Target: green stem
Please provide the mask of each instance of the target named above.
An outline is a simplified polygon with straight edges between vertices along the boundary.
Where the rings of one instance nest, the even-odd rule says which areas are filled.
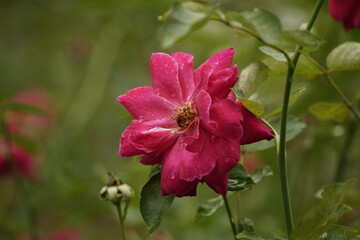
[[[289,239],[294,227],[293,220],[289,190],[288,181],[287,167],[286,154],[286,137],[287,121],[289,102],[292,84],[297,63],[301,54],[302,46],[298,46],[295,54],[292,60],[293,64],[288,66],[288,71],[286,79],[286,82],[283,99],[283,103],[281,119],[281,125],[279,147],[279,153],[278,157],[281,183],[283,200],[284,209],[288,235]],[[312,13],[311,18],[306,28],[307,31],[310,31],[318,15],[324,0],[317,0],[316,4]]]
[[[292,62],[290,57],[287,52],[280,48],[266,41],[257,34],[249,29],[246,28],[233,25],[232,23],[225,19],[220,19],[216,18],[212,20],[214,20],[218,21],[232,28],[246,33],[252,36],[264,44],[272,48],[277,51],[282,53],[287,60],[288,65],[292,65]]]
[[[309,61],[313,63],[322,73],[326,81],[333,87],[344,103],[351,112],[358,122],[360,122],[360,115],[352,105],[352,104],[341,90],[334,81],[329,74],[329,72],[325,69],[315,60],[308,55],[310,54],[305,54],[305,55]]]
[[[236,228],[234,221],[234,219],[232,215],[231,209],[228,202],[227,196],[225,196],[227,195],[223,196],[223,198],[226,209],[229,220],[229,222],[231,226],[234,236],[234,239],[236,240],[237,231]]]
[[[118,215],[120,228],[121,236],[121,240],[126,240],[125,230],[124,223],[124,218],[121,207],[121,206],[120,202],[119,204],[114,204],[116,207]]]
[[[343,93],[339,87],[336,84],[333,80],[328,74],[324,74],[324,76],[328,83],[335,89],[339,96],[340,96],[347,107],[353,114],[353,115],[360,123],[360,116],[357,112],[353,107],[351,103]]]
[[[22,178],[19,174],[15,165],[11,151],[11,137],[6,128],[4,117],[4,113],[2,111],[1,114],[2,122],[1,126],[4,137],[6,150],[5,151],[5,158],[6,162],[9,167],[13,181],[23,207],[27,220],[28,227],[31,238],[31,240],[39,240],[39,234],[38,232],[36,215],[34,208],[33,208],[30,200],[29,193]]]
[[[349,123],[349,126],[347,134],[347,135],[343,144],[343,146],[341,152],[339,156],[337,168],[336,169],[335,182],[340,182],[344,180],[345,180],[345,175],[347,166],[348,158],[348,153],[351,146],[356,135],[356,131],[358,127],[358,123],[357,125],[356,122],[353,121]]]

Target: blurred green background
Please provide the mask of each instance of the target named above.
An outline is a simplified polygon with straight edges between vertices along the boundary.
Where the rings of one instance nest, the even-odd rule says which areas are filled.
[[[51,97],[55,122],[46,135],[41,138],[41,146],[38,155],[39,167],[36,179],[28,183],[32,200],[38,215],[40,231],[45,234],[60,229],[76,229],[81,239],[91,240],[106,239],[119,239],[118,225],[115,210],[109,203],[101,201],[98,196],[99,189],[107,183],[107,171],[113,171],[125,182],[134,188],[136,195],[132,202],[126,224],[129,240],[146,239],[146,228],[139,211],[139,196],[142,187],[148,179],[149,168],[138,163],[136,158],[122,158],[117,155],[119,138],[122,132],[131,121],[131,117],[115,98],[133,88],[151,84],[149,70],[150,53],[162,51],[169,53],[182,51],[194,54],[196,67],[217,51],[234,46],[236,54],[234,62],[241,69],[253,61],[264,57],[258,49],[260,43],[253,39],[241,38],[219,23],[212,22],[170,49],[162,50],[157,37],[161,23],[156,19],[170,7],[172,1],[122,0],[61,0],[1,1],[0,14],[0,87],[2,91],[16,93],[27,89],[44,88]],[[307,90],[291,108],[290,113],[303,119],[307,124],[305,131],[288,145],[290,185],[295,221],[316,201],[314,195],[319,188],[333,181],[336,165],[351,119],[343,124],[327,121],[318,121],[308,113],[308,106],[317,101],[340,101],[335,92],[322,78],[318,77],[310,83],[296,78],[294,89],[305,85]],[[174,240],[199,240],[232,239],[231,232],[224,209],[207,219],[194,223],[196,208],[205,200],[216,195],[205,185],[198,185],[198,197],[177,199],[166,214],[155,239]],[[239,193],[239,215],[254,219],[256,231],[265,236],[270,236],[273,232],[285,238],[285,227],[275,150],[271,149],[259,153],[255,156],[264,164],[272,166],[275,176],[265,178],[260,184],[250,191]],[[309,19],[314,2],[310,0],[255,0],[249,1],[219,0],[221,9],[238,11],[255,7],[261,7],[278,15],[285,29],[295,29]],[[22,200],[17,197],[11,178],[0,178],[0,240],[14,239],[27,232],[25,216],[20,207]],[[316,33],[327,41],[320,50],[312,55],[323,64],[329,51],[344,41],[360,41],[359,29],[344,32],[340,23],[334,21],[328,14],[326,3],[315,26]],[[271,77],[259,88],[259,97],[269,111],[281,104],[284,77]],[[334,78],[350,99],[360,85],[360,72],[334,73]],[[348,153],[349,163],[347,178],[359,177],[360,162],[359,157],[360,131],[359,130]],[[351,206],[358,209],[359,202],[354,201]]]

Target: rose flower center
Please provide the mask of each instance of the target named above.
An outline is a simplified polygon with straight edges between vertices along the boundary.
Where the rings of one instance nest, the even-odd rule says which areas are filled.
[[[175,114],[170,118],[175,119],[180,129],[181,130],[185,130],[189,125],[195,118],[197,115],[197,111],[192,107],[191,103],[185,103],[185,105],[177,110]]]

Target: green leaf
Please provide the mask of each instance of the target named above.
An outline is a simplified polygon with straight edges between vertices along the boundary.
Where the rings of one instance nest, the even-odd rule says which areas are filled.
[[[287,120],[287,128],[286,141],[289,141],[293,139],[302,132],[306,125],[305,123],[301,121],[297,118],[292,116],[289,116]],[[260,151],[274,147],[275,147],[275,142],[273,141],[268,141],[265,140],[247,145],[244,145],[243,148],[244,150],[249,152]],[[269,122],[274,127],[277,132],[280,132],[280,119],[277,119]]]
[[[226,15],[230,22],[238,22],[239,26],[243,26],[248,29],[249,29],[258,35],[264,40],[268,42],[273,44],[280,43],[282,39],[282,29],[281,24],[278,18],[273,14],[265,10],[257,8],[252,9],[244,11],[238,13],[232,12],[228,12]]]
[[[197,210],[196,216],[195,217],[195,221],[199,221],[201,218],[210,216],[214,214],[219,208],[223,206],[224,203],[222,195],[217,197],[213,198],[206,201],[205,203],[201,204]]]
[[[269,69],[269,75],[274,76],[285,76],[288,70],[287,63],[286,59],[282,53],[275,50],[271,48],[263,46],[259,48],[263,53],[269,56],[263,59],[262,61]],[[301,55],[299,59],[295,73],[296,76],[300,76],[306,80],[312,80],[318,75],[322,73],[309,59]],[[288,53],[291,58],[294,53]]]
[[[263,177],[270,176],[274,175],[273,174],[273,172],[270,166],[263,166],[256,169],[251,173],[251,177],[254,182],[257,183],[261,181]]]
[[[233,168],[231,169],[229,173],[229,177],[228,190],[231,191],[241,191],[250,189],[255,186],[256,183],[255,183],[251,177],[251,176],[243,165],[239,164],[238,164]]]
[[[319,240],[347,240],[347,233],[351,233],[350,234],[358,232],[355,230],[357,229],[350,228],[352,227],[337,225],[335,225],[332,227],[327,231],[325,233],[321,235]]]
[[[349,115],[349,111],[345,104],[339,103],[318,102],[311,105],[309,108],[310,113],[314,115],[317,118],[321,120],[333,120],[337,122],[342,123],[347,119]]]
[[[331,71],[352,70],[360,70],[360,43],[356,42],[345,42],[337,47],[331,51],[327,58],[327,66],[330,72]]]
[[[338,183],[327,186],[318,192],[322,200],[318,204],[314,206],[302,217],[293,231],[291,239],[296,240],[300,240],[304,239],[309,240],[318,240],[322,236],[328,231],[334,227],[336,223],[346,212],[351,209],[347,206],[342,204],[343,198],[346,192],[354,183],[354,181],[348,181],[344,183]]]
[[[265,240],[265,239],[258,235],[254,233],[250,232],[242,232],[236,235],[236,239],[241,240]]]
[[[265,108],[264,105],[259,102],[247,99],[241,98],[239,99],[241,102],[245,107],[246,108],[255,115],[257,116],[261,116],[264,112]]]
[[[304,48],[304,50],[314,50],[319,48],[325,41],[312,33],[308,31],[304,30],[292,30],[290,31],[285,31],[283,32],[285,40],[286,40],[291,43],[305,47]]]
[[[360,89],[358,89],[355,94],[353,98],[353,102],[354,101],[360,100]]]
[[[164,22],[160,31],[160,38],[161,44],[163,48],[169,48],[175,43],[179,41],[184,38],[191,33],[206,24],[215,9],[211,6],[205,3],[201,2],[175,2],[172,6],[169,11],[164,14],[160,19]]]
[[[160,185],[160,173],[151,177],[149,181],[145,184],[141,192],[140,207],[141,214],[148,227],[148,231],[151,235],[159,226],[161,222],[163,216],[165,212],[169,207],[173,201],[174,197],[173,195],[166,196],[162,196]]]
[[[242,218],[240,218],[238,222],[238,226],[239,232],[254,232],[254,223],[251,219],[244,217]]]
[[[238,234],[237,233],[236,238],[238,240],[286,240],[275,236],[269,239],[266,239],[252,232],[242,232]]]
[[[297,89],[291,93],[289,101],[289,106],[290,106],[303,94],[306,89],[305,87],[300,87],[302,88]],[[278,107],[271,112],[266,118],[268,118],[281,112],[282,110],[282,106],[280,106]]]
[[[161,173],[161,164],[156,164],[158,165],[152,165],[150,168],[149,178],[153,177],[153,176]]]
[[[9,102],[2,106],[1,107],[2,111],[6,111],[7,110],[19,112],[34,115],[43,115],[44,113],[44,111],[35,106],[23,103],[15,102]]]
[[[239,80],[237,86],[238,89],[241,94],[241,98],[248,98],[255,92],[259,85],[267,79],[269,70],[266,65],[261,62],[256,62],[252,63],[246,67],[241,71]]]
[[[287,60],[283,53],[275,49],[268,46],[262,46],[258,48],[260,51],[276,60],[282,62],[287,62]],[[291,57],[295,54],[293,53],[287,52],[290,58]]]

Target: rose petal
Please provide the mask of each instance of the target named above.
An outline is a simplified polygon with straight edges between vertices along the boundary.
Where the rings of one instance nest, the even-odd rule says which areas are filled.
[[[144,165],[152,165],[161,164],[163,160],[163,153],[156,152],[144,154],[139,158],[139,162],[143,164]]]
[[[209,187],[210,187],[217,193],[224,196],[225,195],[226,195],[228,187],[228,173],[222,174],[218,172],[216,168],[211,172],[211,173],[203,178],[203,179]]]
[[[360,28],[360,2],[357,0],[330,0],[329,3],[329,11],[332,17],[337,20],[343,22],[344,30],[348,30],[354,27],[359,28]]]
[[[150,70],[152,78],[152,83],[154,90],[158,93],[163,97],[179,106],[182,104],[182,94],[178,76],[179,72],[179,67],[177,61],[171,56],[167,54],[163,53],[156,53],[152,54],[150,62]]]
[[[19,172],[25,177],[30,178],[34,177],[36,161],[35,160],[31,154],[23,150],[19,147],[13,144],[11,147],[12,157]]]
[[[210,64],[206,64],[194,71],[194,76],[195,90],[193,95],[195,99],[197,95],[201,90],[207,90],[208,86],[209,79],[211,75],[214,71],[215,66],[214,66]]]
[[[189,102],[193,93],[195,88],[194,83],[193,69],[194,65],[194,59],[192,55],[180,52],[179,52],[172,54],[172,56],[177,61],[179,68],[179,81],[182,92],[182,98],[183,102]]]
[[[200,179],[204,176],[209,174],[215,166],[216,162],[215,158],[213,156],[212,146],[210,144],[205,133],[201,131],[199,138],[190,144],[185,143],[182,136],[180,137],[169,152],[164,159],[164,167],[163,171],[170,171],[174,177],[190,182],[196,179]]]
[[[218,101],[211,106],[210,111],[210,119],[216,123],[216,128],[209,127],[209,130],[217,136],[222,137],[240,139],[243,133],[243,130],[241,124],[243,117],[239,107],[235,103],[228,99],[224,99]]]
[[[162,195],[169,195],[169,194],[173,195],[177,197],[190,196],[196,196],[196,188],[199,181],[200,180],[196,179],[193,181],[188,182],[180,179],[179,178],[174,176],[170,171],[164,171],[166,164],[163,164],[163,166],[161,174],[161,183]]]
[[[266,127],[264,123],[248,110],[244,107],[242,103],[240,101],[236,103],[240,108],[243,115],[243,120],[242,124],[243,130],[243,135],[241,139],[240,140],[241,145],[248,144],[259,141],[264,140],[270,140],[274,137],[274,133],[269,129]]]
[[[158,119],[169,117],[175,113],[175,106],[171,102],[155,93],[152,87],[139,87],[129,91],[124,95],[119,96],[117,99],[128,111],[135,119],[153,120]]]
[[[198,70],[202,69],[202,68],[207,65],[211,65],[215,66],[214,71],[218,71],[225,68],[229,68],[231,67],[234,55],[234,48],[228,48],[217,53],[212,56],[199,67]]]
[[[201,120],[201,124],[212,129],[217,127],[216,123],[210,119],[210,109],[212,102],[212,100],[209,94],[203,90],[201,90],[198,95],[196,99],[196,103],[197,111]]]
[[[26,178],[33,178],[35,174],[36,161],[34,157],[29,153],[18,146],[14,144],[11,144],[10,149],[13,162],[14,160],[14,165],[22,176]],[[8,144],[2,139],[0,139],[0,175],[7,175],[11,173],[10,167],[8,162],[7,161],[4,156],[5,156],[7,148],[6,144]]]
[[[240,141],[236,139],[232,139],[216,137],[212,139],[211,144],[213,146],[215,153],[216,151],[216,156],[217,162],[216,167],[220,173],[225,173],[229,171],[236,165],[240,158]]]
[[[155,152],[153,151],[161,152],[169,146],[176,140],[177,136],[174,130],[177,126],[175,121],[172,119],[161,119],[147,122],[142,120],[133,120],[123,133],[121,137],[119,155],[126,157],[148,153]]]
[[[208,85],[208,91],[212,98],[216,98],[221,99],[226,98],[238,79],[238,70],[237,66],[232,66],[234,67],[230,68],[223,69],[212,74],[210,77]]]

